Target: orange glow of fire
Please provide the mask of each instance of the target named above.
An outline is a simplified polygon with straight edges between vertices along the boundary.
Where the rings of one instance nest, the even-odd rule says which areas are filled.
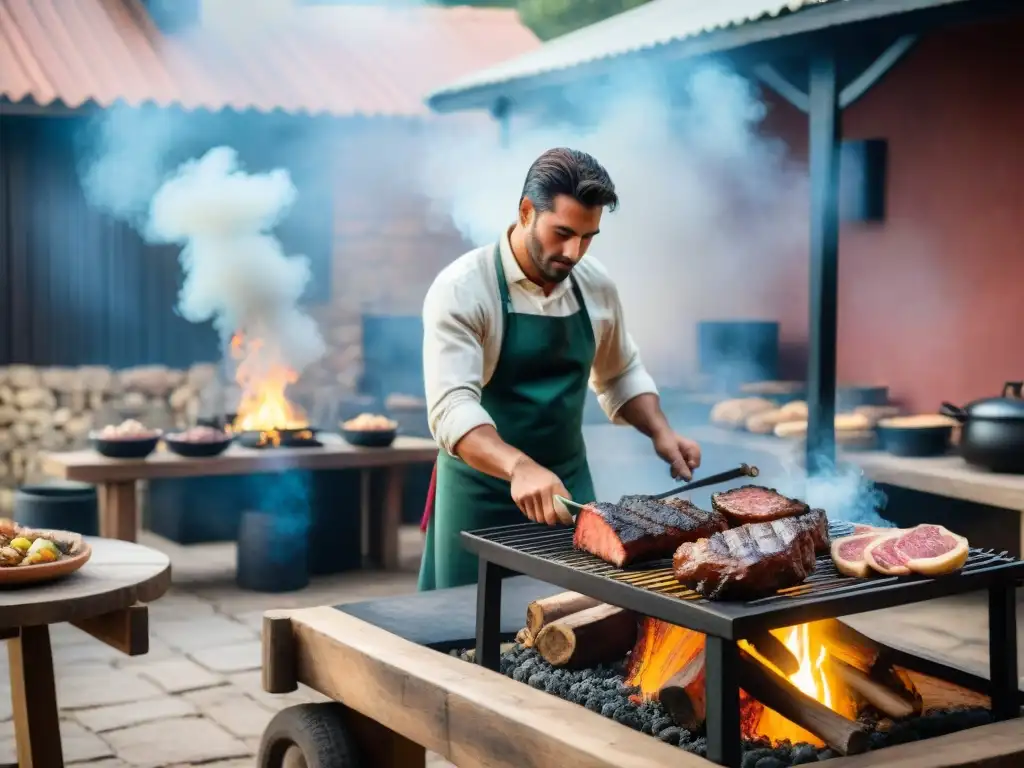
[[[296,372],[272,359],[273,355],[268,355],[262,340],[237,333],[231,338],[231,353],[237,364],[235,378],[242,391],[236,417],[232,429],[236,432],[262,432],[266,441],[275,445],[280,443],[279,429],[301,429],[309,426],[305,413],[284,395],[287,387],[299,380]]]
[[[703,634],[648,618],[641,627],[641,633],[630,659],[627,683],[640,688],[641,696],[648,699],[656,698],[659,690],[704,648]],[[788,678],[789,682],[805,694],[851,720],[856,717],[857,705],[855,698],[829,671],[829,643],[824,623],[818,622],[771,631],[799,661],[799,669]],[[741,691],[741,717],[743,737],[747,739],[766,737],[776,744],[786,739],[793,743],[804,742],[820,747],[824,745],[818,738]],[[740,648],[777,674],[786,676],[746,641],[739,641]]]

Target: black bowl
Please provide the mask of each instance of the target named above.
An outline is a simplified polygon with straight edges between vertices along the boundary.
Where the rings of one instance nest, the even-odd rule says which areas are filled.
[[[360,447],[379,448],[388,447],[392,445],[397,436],[397,428],[389,430],[352,430],[341,427],[341,433],[344,439],[351,445]]]
[[[129,437],[113,439],[102,438],[95,434],[89,437],[95,450],[105,457],[119,459],[144,459],[154,452],[161,438],[161,434],[157,433],[152,436],[142,437]]]
[[[953,425],[941,425],[922,427],[900,427],[886,426],[882,422],[876,427],[882,449],[893,455],[909,457],[931,457],[945,455],[948,451],[951,441]]]
[[[234,442],[232,437],[217,441],[183,441],[165,437],[163,442],[171,452],[183,457],[194,458],[214,457],[223,453]]]

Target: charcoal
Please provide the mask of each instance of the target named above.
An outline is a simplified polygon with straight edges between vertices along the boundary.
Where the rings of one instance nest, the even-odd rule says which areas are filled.
[[[816,748],[809,744],[799,744],[792,747],[791,756],[791,765],[800,765],[812,763],[818,761],[818,752]]]
[[[641,692],[637,688],[624,683],[624,663],[600,666],[582,670],[557,669],[548,664],[534,649],[516,646],[502,657],[500,669],[505,676],[573,703],[698,756],[707,757],[707,742],[703,731],[693,732],[677,727],[658,702],[631,700]],[[880,720],[867,716],[859,719],[869,730],[869,746],[873,750],[900,743],[930,738],[990,723],[991,712],[981,709],[955,709],[938,711],[900,721]],[[784,768],[827,760],[837,756],[832,749],[820,749],[808,744],[783,741],[773,745],[769,739],[761,737],[743,743],[742,768]],[[451,654],[466,660],[464,651]]]

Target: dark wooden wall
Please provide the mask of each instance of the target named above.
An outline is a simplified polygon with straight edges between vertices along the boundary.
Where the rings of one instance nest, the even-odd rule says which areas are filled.
[[[0,115],[0,365],[15,363],[69,366],[92,364],[120,367],[158,363],[178,368],[219,357],[217,336],[211,326],[191,324],[176,314],[175,307],[183,277],[176,247],[147,245],[130,226],[90,207],[83,194],[77,169],[84,118]],[[314,275],[309,300],[329,300],[332,203],[318,184],[314,194],[304,195],[304,176],[318,173],[307,154],[288,165],[299,188],[301,207],[280,234],[289,253],[304,253],[312,259]],[[264,140],[238,147],[244,163],[254,171],[266,170],[285,160],[262,153],[259,143],[283,145],[272,133],[271,117],[253,116],[196,114],[192,144],[178,147],[175,163],[225,141],[244,144],[246,135]]]

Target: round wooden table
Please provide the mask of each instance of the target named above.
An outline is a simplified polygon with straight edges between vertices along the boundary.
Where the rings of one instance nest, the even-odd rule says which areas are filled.
[[[129,655],[139,655],[148,652],[148,616],[145,604],[162,596],[171,584],[170,561],[166,555],[138,544],[116,540],[85,537],[93,551],[90,560],[78,571],[56,581],[36,585],[0,586],[0,638],[7,639],[14,724],[19,768],[49,768],[63,765],[51,647],[48,626],[68,621],[99,640]]]

